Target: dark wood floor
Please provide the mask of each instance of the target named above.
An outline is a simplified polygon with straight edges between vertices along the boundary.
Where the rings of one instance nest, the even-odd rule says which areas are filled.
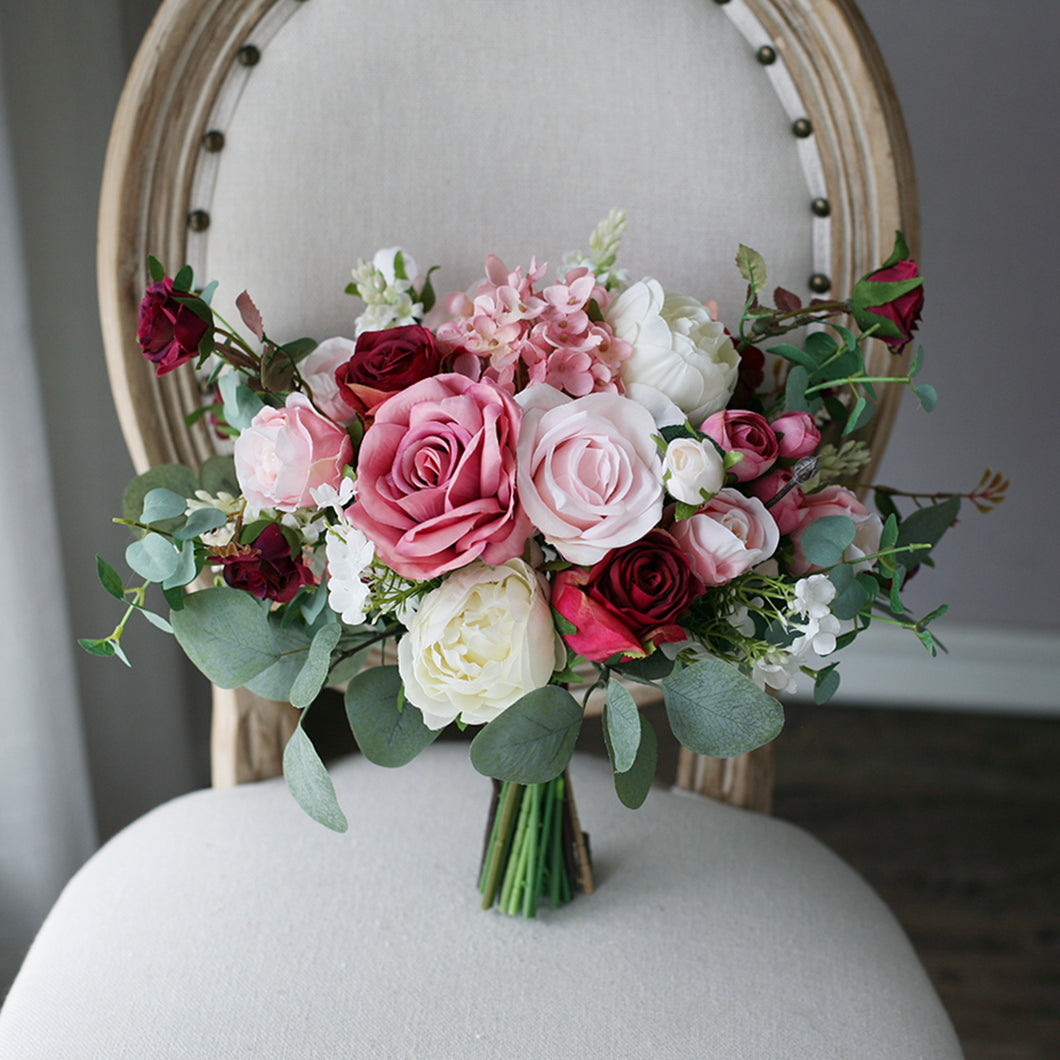
[[[789,706],[787,727],[778,742],[775,814],[804,826],[838,853],[875,887],[906,928],[956,1027],[968,1060],[1055,1060],[1060,1051],[1060,721],[885,710],[818,708]]]

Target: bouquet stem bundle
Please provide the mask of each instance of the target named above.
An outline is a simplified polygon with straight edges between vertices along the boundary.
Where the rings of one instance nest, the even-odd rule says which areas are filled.
[[[569,774],[565,773],[545,783],[527,784],[495,781],[479,883],[483,910],[496,904],[503,913],[533,918],[542,898],[554,909],[570,901],[579,888],[591,894],[593,883],[586,836],[581,832],[571,793]]]

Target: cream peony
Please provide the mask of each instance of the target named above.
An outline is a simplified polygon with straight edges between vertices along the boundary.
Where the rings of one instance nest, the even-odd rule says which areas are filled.
[[[450,574],[438,588],[424,596],[398,646],[398,665],[408,701],[420,710],[429,729],[440,729],[460,716],[466,724],[486,724],[529,691],[546,686],[553,672],[564,664],[565,650],[552,622],[547,581],[522,559],[513,559],[495,568],[477,561]]]
[[[606,311],[605,318],[617,337],[633,345],[633,354],[622,363],[621,376],[627,388],[636,384],[653,388],[674,402],[695,425],[725,407],[737,384],[739,356],[723,325],[713,319],[707,307],[692,298],[677,294],[667,294],[656,280],[647,278],[632,285],[614,300]]]

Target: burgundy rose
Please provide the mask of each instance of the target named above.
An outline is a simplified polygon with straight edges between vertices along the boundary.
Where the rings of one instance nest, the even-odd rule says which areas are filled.
[[[689,561],[675,540],[663,530],[652,530],[636,543],[611,551],[590,569],[575,567],[561,571],[554,577],[551,606],[577,629],[563,638],[575,652],[590,660],[601,661],[616,655],[639,657],[645,655],[649,646],[685,639],[686,634],[675,621],[705,589],[703,583],[693,574]]]
[[[909,258],[909,249],[902,234],[897,232],[892,253],[880,268],[863,277],[855,286],[851,299],[852,312],[861,330],[876,327],[875,335],[898,352],[910,341],[920,317],[924,301],[923,287],[916,262]]]
[[[364,332],[357,338],[354,355],[334,372],[341,398],[360,416],[368,415],[391,394],[405,389],[417,382],[438,374],[442,359],[431,331],[419,325],[408,325],[377,331]]]
[[[924,293],[922,284],[885,303],[868,307],[869,311],[894,323],[899,335],[881,335],[881,339],[897,351],[909,342],[919,322],[924,302]],[[878,270],[868,277],[868,281],[891,284],[919,278],[918,265],[912,260],[902,260],[889,268]]]
[[[743,458],[730,469],[739,482],[746,482],[758,477],[770,469],[779,457],[780,451],[777,436],[764,417],[757,413],[744,410],[734,409],[721,411],[710,416],[701,426],[701,431],[720,445],[724,450],[740,452]]]
[[[246,591],[260,599],[268,599],[283,603],[290,601],[302,585],[314,584],[316,578],[301,559],[292,557],[290,545],[277,524],[270,523],[258,536],[247,551],[231,556],[218,557],[223,567],[223,579],[230,587]]]
[[[765,372],[765,362],[764,353],[757,347],[748,344],[738,351],[740,357],[737,384],[729,403],[734,407],[745,408],[760,403],[756,395],[764,380]]]
[[[155,365],[156,375],[160,376],[173,370],[198,355],[199,345],[210,325],[181,299],[193,297],[175,290],[171,277],[165,277],[147,287],[139,309],[138,339],[144,356]]]

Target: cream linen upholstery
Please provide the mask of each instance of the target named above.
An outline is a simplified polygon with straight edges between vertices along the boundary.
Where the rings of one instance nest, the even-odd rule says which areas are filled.
[[[479,910],[473,883],[490,785],[470,768],[464,746],[433,747],[411,767],[389,772],[352,757],[332,770],[352,828],[344,837],[325,831],[301,814],[280,780],[191,794],[157,809],[118,835],[70,883],[35,942],[0,1019],[0,1056],[22,1060],[274,1057],[546,1058],[699,1057],[733,1060],[948,1060],[962,1055],[949,1023],[901,929],[867,884],[818,842],[789,824],[684,793],[653,790],[640,811],[626,811],[614,797],[606,762],[578,755],[572,771],[582,821],[590,830],[599,885],[596,893],[531,922]]]

